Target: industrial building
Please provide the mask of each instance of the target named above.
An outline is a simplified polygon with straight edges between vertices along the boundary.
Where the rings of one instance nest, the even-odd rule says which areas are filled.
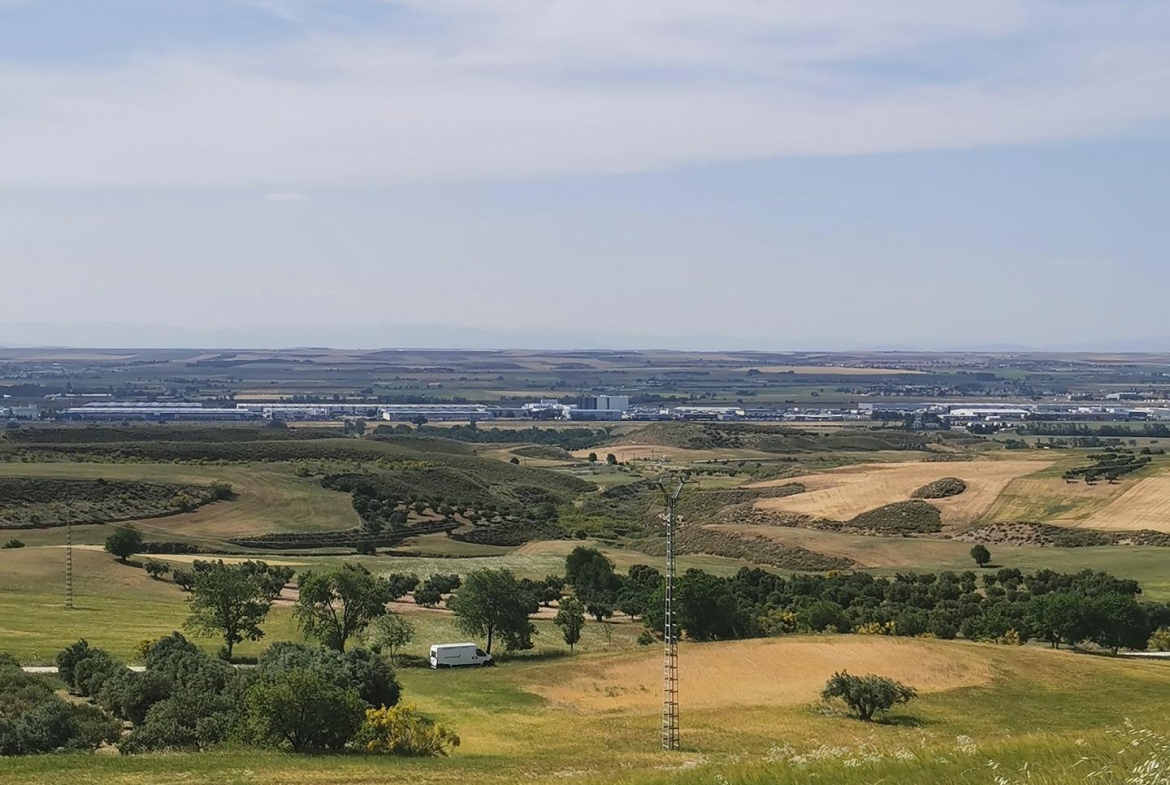
[[[35,420],[39,418],[40,410],[36,405],[19,405],[17,406],[0,406],[0,417],[9,419],[24,420]]]
[[[597,411],[617,411],[624,412],[630,409],[630,397],[624,396],[596,395],[598,396],[584,396],[580,398],[576,408],[580,410]]]
[[[242,409],[204,407],[198,403],[176,402],[161,403],[139,402],[94,402],[82,406],[65,409],[61,414],[64,419],[78,421],[140,421],[163,422],[186,421],[243,421],[259,419],[260,413]]]
[[[378,407],[381,419],[389,421],[411,421],[421,417],[429,421],[475,421],[494,419],[501,410],[496,408],[478,404],[397,404],[395,405],[385,405]]]

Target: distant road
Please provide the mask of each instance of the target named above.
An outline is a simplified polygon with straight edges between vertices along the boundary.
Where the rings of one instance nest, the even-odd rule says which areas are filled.
[[[24,672],[32,674],[57,674],[59,669],[55,666],[28,666],[21,668]],[[138,666],[128,666],[130,670],[138,672],[145,672],[145,666]]]

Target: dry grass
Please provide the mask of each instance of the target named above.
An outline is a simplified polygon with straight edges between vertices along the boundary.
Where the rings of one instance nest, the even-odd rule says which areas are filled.
[[[1032,521],[1053,523],[1085,521],[1106,507],[1125,492],[1128,484],[1113,485],[1103,482],[1091,486],[1081,482],[1069,483],[1058,477],[1039,476],[1035,477],[1022,477],[1011,482],[1004,490],[987,515],[988,520],[1001,521]]]
[[[847,532],[831,532],[812,529],[743,524],[732,524],[713,527],[749,536],[761,536],[780,543],[799,546],[827,556],[849,558],[864,568],[888,568],[909,569],[942,564],[960,563],[966,566],[970,561],[968,555],[970,544],[953,540],[920,537],[912,538],[872,536]]]
[[[229,537],[288,530],[309,531],[343,529],[356,526],[359,521],[348,494],[323,489],[316,479],[296,477],[289,468],[262,466],[193,466],[177,464],[139,464],[57,463],[35,464],[0,464],[0,474],[7,476],[49,477],[176,482],[207,485],[217,480],[231,483],[236,496],[232,501],[208,505],[190,513],[138,521],[137,525],[154,539],[218,540]]]
[[[982,649],[958,644],[883,637],[830,636],[824,637],[749,640],[715,644],[683,644],[680,659],[681,706],[683,710],[807,704],[816,701],[826,680],[838,669],[859,673],[873,672],[911,683],[923,694],[991,683],[994,673]],[[662,655],[657,646],[647,651],[618,657],[582,661],[570,677],[559,664],[533,673],[533,690],[554,703],[589,711],[651,712],[661,703]]]
[[[624,445],[590,448],[575,451],[572,455],[583,460],[592,452],[596,453],[599,459],[604,460],[607,453],[613,453],[619,462],[632,461],[663,461],[675,463],[689,463],[716,460],[774,460],[776,455],[758,450],[735,448],[709,449],[692,449],[670,446],[639,444]]]
[[[1128,488],[1102,509],[1089,517],[1083,525],[1098,529],[1150,529],[1170,533],[1170,474],[1141,479],[1132,484],[1123,482]]]
[[[303,560],[289,560],[282,558],[270,558],[262,553],[249,556],[233,556],[201,553],[197,554],[139,554],[135,558],[140,561],[150,558],[167,562],[181,564],[190,564],[198,560],[217,560],[229,564],[242,563],[251,560],[258,560],[274,566],[309,566],[311,562]],[[76,550],[83,550],[104,553],[104,546],[88,544],[74,546]],[[62,549],[66,546],[41,546],[58,549]],[[36,549],[28,549],[35,553]]]
[[[805,493],[779,498],[758,500],[756,509],[796,513],[835,520],[848,520],[862,513],[884,505],[909,499],[916,489],[947,476],[957,477],[967,483],[967,490],[960,495],[943,499],[933,499],[930,503],[940,509],[944,525],[952,526],[970,523],[984,515],[1013,480],[1047,467],[1050,463],[1034,460],[1006,460],[951,463],[906,462],[890,464],[863,464],[800,477],[799,481],[808,489]],[[758,484],[751,487],[764,487],[792,482],[787,479]]]

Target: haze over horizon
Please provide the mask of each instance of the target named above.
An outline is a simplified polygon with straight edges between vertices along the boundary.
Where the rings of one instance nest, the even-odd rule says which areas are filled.
[[[0,285],[7,295],[0,319],[0,346],[40,344],[181,345],[202,335],[238,346],[345,345],[363,348],[405,343],[473,347],[801,349],[1017,347],[1156,350],[1170,347],[1161,311],[1170,283],[1170,224],[1163,216],[1170,171],[1170,5],[1152,0],[962,0],[945,4],[898,0],[877,6],[862,0],[575,2],[568,0],[211,0],[200,4],[0,0]]]

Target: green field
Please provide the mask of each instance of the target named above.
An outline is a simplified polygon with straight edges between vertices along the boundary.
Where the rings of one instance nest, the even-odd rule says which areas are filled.
[[[231,747],[201,754],[67,755],[0,760],[0,783],[304,783],[608,782],[749,785],[756,783],[1069,783],[1086,781],[1120,783],[1149,750],[1112,736],[1127,728],[1170,733],[1170,663],[1132,660],[1045,648],[855,635],[794,636],[711,643],[683,642],[683,752],[658,752],[661,646],[639,646],[642,621],[588,622],[574,653],[564,644],[547,607],[538,614],[533,650],[501,657],[499,668],[436,673],[420,666],[430,644],[465,639],[445,609],[423,609],[408,601],[392,605],[417,627],[399,672],[407,702],[454,727],[463,742],[450,759],[421,761],[351,755],[303,756]],[[205,554],[157,556],[177,566],[231,552],[305,570],[356,561],[376,573],[459,573],[498,567],[535,580],[565,572],[565,556],[580,545],[599,547],[623,574],[634,565],[661,561],[636,550],[661,533],[661,494],[649,483],[622,487],[685,467],[697,473],[684,504],[684,526],[713,526],[732,538],[761,536],[820,555],[845,557],[874,575],[974,570],[969,543],[944,536],[884,536],[764,523],[740,516],[766,495],[813,490],[781,486],[839,466],[959,457],[986,461],[1000,453],[995,443],[846,426],[818,428],[678,426],[651,429],[625,424],[592,451],[617,453],[626,466],[587,466],[580,460],[530,458],[511,466],[514,446],[416,438],[292,439],[242,430],[202,443],[198,428],[183,431],[182,461],[117,455],[117,432],[40,462],[0,462],[0,477],[96,479],[194,484],[231,483],[236,497],[186,513],[135,521],[149,540],[197,545]],[[122,565],[100,549],[112,525],[74,526],[75,610],[64,610],[64,531],[59,528],[8,530],[28,547],[0,551],[0,648],[27,664],[50,664],[60,649],[81,637],[123,659],[134,660],[142,642],[183,627],[190,600],[173,582],[151,580],[141,568],[143,554]],[[441,532],[412,535],[371,557],[341,551],[247,550],[228,546],[227,539],[247,534],[337,532],[361,523],[352,494],[323,487],[322,477],[333,472],[375,479],[401,498],[403,484],[416,483],[424,512],[411,520],[438,518],[440,506],[461,532],[483,523],[476,510],[502,506],[515,518],[542,504],[564,529],[518,546],[471,543]],[[1060,451],[1053,466],[1008,482],[980,521],[1052,520],[1080,526],[1149,478],[1161,482],[1166,460],[1116,484],[1065,484],[1060,474],[1087,461],[1090,450]],[[991,544],[994,567],[1073,572],[1089,568],[1140,581],[1145,601],[1170,601],[1170,548],[1125,546],[1066,548]],[[816,696],[825,679],[838,668],[895,675],[918,688],[922,696],[881,723],[860,723],[822,705]],[[274,640],[301,641],[288,588],[264,622],[265,638],[236,647],[240,658],[253,658]],[[755,564],[749,552],[738,557],[704,552],[679,557],[678,565],[726,577]],[[134,430],[136,448],[155,455],[165,429],[146,437]],[[197,636],[198,645],[213,653],[220,641]],[[1157,494],[1138,499],[1148,518]]]
[[[599,708],[611,690],[629,689],[630,669],[654,675],[658,652],[581,653],[571,658],[509,662],[489,671],[454,672],[407,668],[400,671],[407,701],[455,726],[463,743],[450,759],[417,761],[337,755],[316,757],[249,751],[119,757],[63,756],[0,760],[0,779],[13,785],[77,780],[108,783],[174,782],[221,783],[532,782],[802,782],[823,780],[830,782],[994,782],[992,762],[1008,775],[1041,784],[1082,782],[1089,767],[1080,759],[1091,754],[1093,769],[1112,763],[1127,769],[1147,754],[1109,736],[1130,721],[1138,728],[1162,731],[1169,727],[1170,683],[1167,664],[1124,662],[1039,649],[1012,650],[987,645],[843,638],[683,645],[684,685],[708,667],[735,681],[722,692],[706,690],[698,705],[682,704],[683,751],[672,754],[658,752],[656,695],[635,696],[621,712]],[[924,661],[920,699],[882,723],[864,724],[821,709],[813,694],[826,666],[843,655],[860,667],[889,668],[894,659]],[[561,699],[563,674],[581,669],[606,681],[597,684],[598,695],[577,705]],[[747,679],[759,681],[770,701],[762,701],[742,684]],[[798,658],[785,667],[790,649]],[[947,687],[965,679],[971,686]],[[1117,775],[1100,781],[1126,782]]]

